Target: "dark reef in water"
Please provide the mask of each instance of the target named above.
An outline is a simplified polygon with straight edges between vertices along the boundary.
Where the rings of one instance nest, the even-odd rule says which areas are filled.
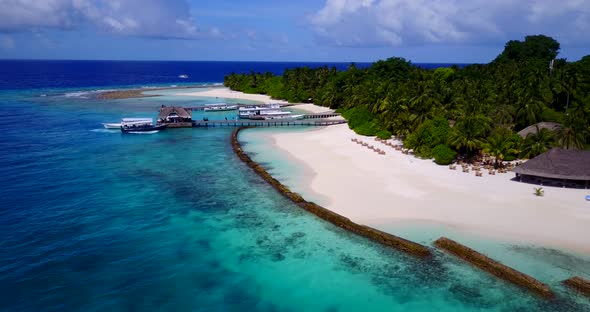
[[[569,287],[574,289],[583,294],[590,297],[590,281],[584,279],[576,276],[566,280],[563,283]]]
[[[553,298],[555,295],[548,286],[530,276],[502,264],[476,251],[447,238],[443,237],[435,241],[434,245],[452,254],[483,270],[492,274],[500,278],[515,284],[547,298]]]

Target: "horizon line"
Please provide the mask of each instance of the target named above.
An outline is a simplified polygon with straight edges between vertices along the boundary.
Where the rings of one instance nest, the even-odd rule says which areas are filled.
[[[119,59],[58,59],[60,58],[52,59],[51,58],[45,59],[9,58],[0,58],[0,61],[75,61],[86,62],[90,61],[117,62],[216,62],[220,63],[224,62],[243,63],[314,63],[321,64],[325,63],[356,64],[371,64],[384,59],[381,59],[373,61],[297,61],[299,60],[283,61],[239,60],[166,60],[162,59],[158,60],[141,60]],[[427,62],[414,62],[411,60],[405,59],[412,64],[444,64],[461,65],[484,64],[478,62],[474,63],[466,62],[435,62],[431,61]]]

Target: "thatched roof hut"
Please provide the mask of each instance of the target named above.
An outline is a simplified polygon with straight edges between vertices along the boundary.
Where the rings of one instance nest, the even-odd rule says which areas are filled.
[[[181,107],[177,107],[171,106],[172,107],[162,106],[159,113],[158,118],[158,124],[166,124],[170,128],[185,128],[192,127],[192,111],[186,109]]]
[[[539,130],[544,128],[553,131],[562,126],[558,123],[552,122],[540,122],[529,126],[522,130],[517,133],[523,138],[526,138],[528,134],[537,133],[537,126]]]
[[[163,106],[160,110],[158,117],[159,122],[160,121],[166,121],[172,119],[170,118],[185,120],[190,120],[192,117],[192,113],[191,111],[181,107],[167,106]]]
[[[547,182],[561,182],[565,186],[567,181],[579,181],[581,186],[587,187],[590,180],[590,151],[578,150],[553,149],[534,158],[515,168],[514,171],[520,178],[534,179],[540,183]]]

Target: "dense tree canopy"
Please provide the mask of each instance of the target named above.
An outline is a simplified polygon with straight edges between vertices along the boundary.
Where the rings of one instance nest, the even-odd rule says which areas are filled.
[[[507,43],[503,52],[497,57],[496,61],[501,61],[505,62],[510,61],[518,61],[516,62],[531,60],[540,60],[548,62],[556,58],[559,52],[560,46],[559,42],[558,42],[552,38],[542,35],[537,35],[535,36],[527,36],[524,41],[512,40]]]
[[[558,42],[548,36],[526,36],[525,41],[509,41],[502,52],[492,63],[428,70],[417,67],[402,58],[391,58],[377,62],[365,69],[359,69],[353,63],[344,72],[329,67],[311,68],[304,67],[286,70],[281,77],[267,73],[231,74],[225,77],[225,85],[237,91],[267,94],[277,99],[285,99],[291,102],[311,102],[340,110],[354,130],[364,135],[391,133],[403,139],[423,157],[432,157],[432,148],[444,145],[465,156],[487,153],[501,159],[513,158],[520,151],[521,156],[533,157],[552,146],[567,148],[587,148],[590,141],[590,55],[574,63],[556,58],[560,47]],[[543,132],[538,136],[522,140],[514,132],[541,121],[557,122],[563,125],[554,133]],[[438,147],[438,151],[448,151],[442,147]]]

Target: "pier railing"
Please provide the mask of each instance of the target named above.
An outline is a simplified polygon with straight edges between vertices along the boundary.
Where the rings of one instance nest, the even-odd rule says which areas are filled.
[[[198,121],[193,121],[193,127],[277,127],[300,126],[327,126],[346,123],[346,120],[293,120],[289,121],[271,120],[253,120],[246,119],[242,120],[220,120]]]

